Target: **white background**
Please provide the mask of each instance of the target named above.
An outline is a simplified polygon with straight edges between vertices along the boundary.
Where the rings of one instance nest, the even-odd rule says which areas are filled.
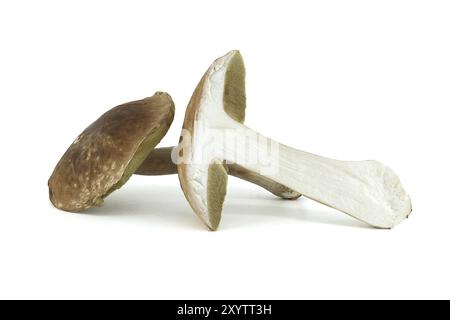
[[[449,140],[450,76],[450,6],[448,1],[129,1],[15,1],[0,1],[0,53],[1,163],[2,171],[0,225],[0,298],[255,298],[450,298],[450,208]],[[103,207],[83,214],[63,213],[53,208],[48,200],[47,180],[64,151],[82,130],[104,112],[118,104],[152,95],[157,90],[169,91],[177,106],[176,119],[161,146],[177,143],[186,105],[196,84],[212,60],[233,49],[239,49],[247,63],[247,124],[261,133],[295,147],[329,157],[346,160],[378,159],[395,170],[412,199],[414,211],[410,218],[393,230],[375,230],[338,212],[303,198],[295,202],[280,201],[256,186],[231,178],[220,231],[208,232],[190,210],[175,177],[133,177],[126,186],[109,197]]]

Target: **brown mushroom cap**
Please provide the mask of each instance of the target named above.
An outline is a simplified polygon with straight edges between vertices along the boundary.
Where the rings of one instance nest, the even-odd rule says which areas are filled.
[[[56,208],[67,211],[78,212],[103,203],[104,198],[125,184],[131,176],[166,134],[173,120],[175,109],[173,101],[167,93],[158,92],[151,97],[117,106],[104,114],[81,133],[61,158],[48,182],[50,199],[52,203]]]

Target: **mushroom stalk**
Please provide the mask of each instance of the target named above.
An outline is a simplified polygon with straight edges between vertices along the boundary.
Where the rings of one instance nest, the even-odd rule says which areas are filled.
[[[411,211],[411,204],[410,199],[401,185],[398,177],[392,170],[381,163],[376,161],[341,161],[327,158],[303,151],[278,143],[255,132],[242,124],[235,123],[234,135],[233,140],[236,144],[234,148],[225,148],[224,159],[234,159],[237,165],[288,187],[311,199],[333,208],[337,209],[373,226],[383,228],[392,228],[408,216]],[[272,146],[278,146],[274,156],[268,155],[268,159],[278,159],[276,167],[268,172],[266,163],[262,164],[258,161],[246,161],[245,157],[235,154],[239,150],[247,150],[246,154],[262,154],[259,150],[262,141]]]
[[[297,199],[302,195],[289,188],[270,179],[269,178],[247,170],[237,165],[231,164],[228,167],[228,171],[230,175],[257,185],[267,190],[276,196],[286,200],[295,200]],[[142,164],[134,174],[139,175],[153,176],[178,174],[177,165],[172,160],[172,155],[174,147],[168,147],[164,148],[157,148],[146,158]]]

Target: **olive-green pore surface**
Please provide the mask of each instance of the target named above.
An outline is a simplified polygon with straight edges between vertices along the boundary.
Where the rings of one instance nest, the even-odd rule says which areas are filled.
[[[207,201],[210,225],[209,226],[212,231],[217,230],[221,220],[221,215],[223,208],[223,204],[226,196],[227,190],[228,175],[227,171],[222,163],[212,163],[209,167],[208,174],[207,197]]]
[[[158,92],[154,96],[137,101],[130,102],[116,107],[107,112],[82,132],[69,148],[60,160],[48,182],[50,199],[53,205],[61,210],[78,212],[102,203],[105,197],[125,183],[166,134],[173,120],[175,109],[174,104],[170,96],[165,93]]]
[[[236,51],[229,63],[225,76],[223,99],[224,110],[231,118],[240,123],[244,123],[245,119],[246,108],[245,71],[245,65],[242,56],[239,51]]]

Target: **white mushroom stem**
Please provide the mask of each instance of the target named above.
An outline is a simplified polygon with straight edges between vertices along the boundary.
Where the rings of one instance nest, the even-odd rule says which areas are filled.
[[[215,61],[208,71],[202,88],[198,111],[194,121],[190,139],[184,139],[179,148],[188,148],[184,154],[189,156],[189,159],[180,159],[187,162],[186,175],[188,182],[185,187],[192,206],[206,224],[211,227],[207,203],[208,177],[208,168],[211,163],[231,162],[248,170],[269,178],[298,192],[309,198],[348,214],[375,227],[392,228],[411,213],[411,203],[396,174],[386,166],[376,161],[339,161],[326,158],[279,144],[257,133],[231,118],[227,113],[224,106],[224,86],[227,67],[236,52],[231,53]]]
[[[237,145],[236,149],[225,149],[224,159],[236,159],[236,163],[250,171],[256,172],[288,187],[300,193],[309,198],[346,213],[373,226],[383,228],[392,228],[408,216],[411,211],[411,203],[409,197],[403,189],[397,176],[391,169],[376,161],[342,161],[330,159],[289,147],[275,142],[254,132],[255,140],[248,140],[250,129],[238,124],[241,128],[234,131],[236,135],[234,140]],[[279,159],[271,170],[267,170],[267,161],[262,162],[247,161],[243,157],[235,156],[236,150],[248,150],[248,154],[262,154],[258,149],[261,145],[262,140],[272,146],[272,152],[276,152],[276,156],[268,155],[268,159]],[[278,144],[278,151],[274,150]]]

